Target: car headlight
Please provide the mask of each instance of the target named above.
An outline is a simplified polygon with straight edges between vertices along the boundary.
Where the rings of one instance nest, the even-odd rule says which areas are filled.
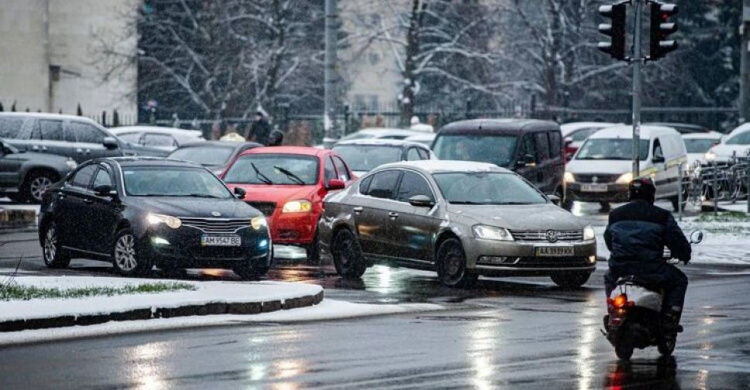
[[[77,166],[77,165],[76,161],[72,159],[67,159],[65,163],[71,170],[75,169]]]
[[[159,214],[152,213],[148,213],[146,219],[149,224],[154,225],[161,223],[165,224],[171,228],[175,229],[179,228],[182,224],[182,222],[179,218],[171,216]]]
[[[575,176],[570,172],[566,171],[564,174],[564,178],[563,178],[565,183],[570,183],[575,182]]]
[[[483,225],[477,225],[473,227],[473,232],[475,237],[481,239],[493,240],[502,241],[514,241],[513,237],[507,229],[503,228],[496,227]]]
[[[716,154],[713,152],[711,151],[707,151],[704,156],[707,161],[714,161],[716,158]]]
[[[628,184],[633,180],[633,176],[632,172],[628,172],[619,176],[619,177],[616,181],[617,184]]]
[[[251,227],[255,230],[259,230],[263,227],[267,227],[267,222],[266,218],[262,216],[260,216],[252,218],[251,223]]]
[[[591,240],[595,239],[595,233],[593,228],[591,225],[587,225],[583,230],[583,240]]]
[[[310,212],[312,208],[311,202],[307,200],[295,200],[286,202],[282,209],[282,213],[295,213]]]

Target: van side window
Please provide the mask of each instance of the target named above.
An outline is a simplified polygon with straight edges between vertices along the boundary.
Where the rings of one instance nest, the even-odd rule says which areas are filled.
[[[654,140],[653,154],[653,158],[664,158],[664,156],[662,148],[659,139]]]
[[[550,145],[550,155],[553,159],[561,156],[562,152],[561,133],[556,131],[554,131],[549,133]]]
[[[535,134],[536,141],[537,147],[537,162],[547,160],[550,158],[550,147],[547,132],[540,132]]]
[[[529,155],[533,156],[538,159],[536,151],[536,145],[534,139],[533,134],[528,134],[523,137],[521,148],[521,152],[518,160],[523,160],[525,155]]]

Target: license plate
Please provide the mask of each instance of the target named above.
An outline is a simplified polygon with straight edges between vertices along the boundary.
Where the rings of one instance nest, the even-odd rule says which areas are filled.
[[[582,184],[581,187],[581,191],[586,192],[606,192],[608,188],[606,184]]]
[[[574,256],[574,248],[571,246],[546,246],[542,247],[535,247],[535,255],[538,257],[557,257]]]
[[[223,235],[219,236],[215,235],[201,235],[201,246],[241,246],[241,238],[236,235]]]

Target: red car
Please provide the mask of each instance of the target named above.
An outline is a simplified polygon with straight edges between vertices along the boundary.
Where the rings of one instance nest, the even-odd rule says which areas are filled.
[[[244,199],[247,203],[261,211],[268,219],[273,244],[294,245],[304,247],[310,260],[317,261],[316,228],[318,220],[322,212],[322,201],[329,191],[343,189],[355,177],[342,158],[334,151],[309,147],[283,146],[250,149],[244,152],[231,162],[220,177],[233,190],[238,186],[246,191]]]

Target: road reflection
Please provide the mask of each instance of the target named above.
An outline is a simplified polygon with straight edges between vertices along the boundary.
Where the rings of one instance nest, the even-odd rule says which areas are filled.
[[[604,384],[607,389],[653,389],[676,390],[681,389],[676,379],[677,364],[674,357],[670,357],[666,358],[659,358],[655,360],[632,360],[628,362],[620,361],[609,365]]]
[[[130,366],[129,371],[131,375],[131,382],[135,384],[134,388],[141,390],[159,390],[169,388],[164,378],[170,375],[164,364],[160,363],[164,361],[165,356],[169,354],[168,342],[157,342],[140,345],[130,349],[126,360]]]

